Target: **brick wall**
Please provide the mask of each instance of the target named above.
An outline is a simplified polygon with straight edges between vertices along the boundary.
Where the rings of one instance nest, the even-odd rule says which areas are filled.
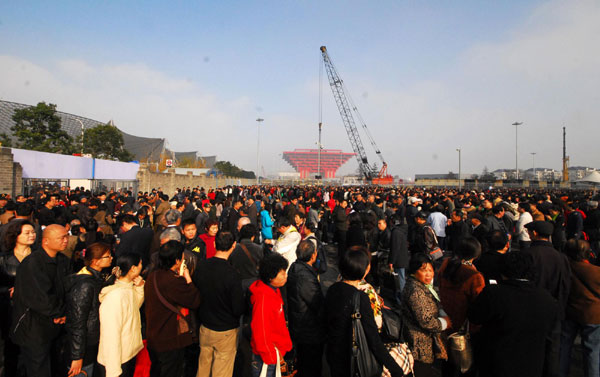
[[[22,168],[20,164],[14,161],[12,152],[10,148],[0,147],[0,194],[9,194],[13,197],[19,194],[22,194]]]
[[[148,192],[155,188],[160,189],[165,193],[169,195],[173,194],[177,188],[190,187],[203,187],[208,190],[210,188],[223,187],[229,185],[251,185],[255,183],[255,180],[226,177],[218,177],[220,178],[201,176],[194,176],[190,171],[186,174],[175,174],[175,169],[170,169],[165,173],[150,172],[146,167],[141,166],[137,175],[139,191]]]

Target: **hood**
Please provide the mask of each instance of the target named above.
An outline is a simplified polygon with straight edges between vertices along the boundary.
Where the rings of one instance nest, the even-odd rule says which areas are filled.
[[[277,297],[277,291],[273,288],[260,280],[258,280],[250,285],[249,289],[251,293],[251,302],[253,305],[256,301],[256,297],[261,296],[268,296]]]
[[[121,282],[123,281],[118,280],[113,284],[108,286],[102,289],[99,295],[99,301],[102,302],[109,293],[118,289],[127,288],[131,288],[133,285],[133,283]]]

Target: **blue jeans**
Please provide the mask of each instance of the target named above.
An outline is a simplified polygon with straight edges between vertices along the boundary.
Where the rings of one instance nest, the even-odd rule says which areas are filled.
[[[398,275],[394,277],[399,280],[396,286],[397,289],[396,294],[396,300],[399,305],[401,305],[402,301],[402,293],[404,289],[406,281],[405,270],[404,268],[394,268],[394,273]]]
[[[571,357],[572,346],[577,335],[580,334],[582,344],[584,377],[595,377],[600,375],[600,324],[581,325],[571,320],[567,319],[562,324],[560,355],[560,373],[561,377],[568,377]]]
[[[259,377],[264,363],[263,362],[260,356],[253,353],[252,356],[252,376],[255,377]],[[276,367],[279,367],[275,364],[272,364],[267,366],[267,372],[266,376],[269,377],[275,377],[276,373]]]

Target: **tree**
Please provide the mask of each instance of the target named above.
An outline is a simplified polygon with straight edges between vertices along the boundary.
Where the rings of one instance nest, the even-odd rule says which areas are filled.
[[[69,154],[75,152],[75,146],[72,138],[61,127],[61,120],[56,114],[56,105],[40,102],[36,106],[15,110],[12,118],[15,123],[11,128],[16,141],[12,144],[16,147],[31,150],[56,153]]]
[[[184,168],[206,168],[204,160],[190,157],[185,157],[180,159],[177,162],[177,167]]]
[[[242,178],[255,179],[256,177],[255,173],[251,171],[246,171],[241,169],[235,165],[228,161],[219,161],[214,164],[214,168],[218,169],[226,176]]]
[[[111,160],[130,161],[134,159],[134,156],[123,147],[123,136],[120,130],[110,124],[98,124],[96,127],[85,129],[83,139],[84,153],[89,153],[95,158],[99,158]]]
[[[446,176],[447,179],[456,179],[457,177],[457,175],[451,171],[450,170]]]
[[[482,181],[494,181],[495,179],[495,177],[493,173],[489,172],[487,166],[485,166],[479,178]]]

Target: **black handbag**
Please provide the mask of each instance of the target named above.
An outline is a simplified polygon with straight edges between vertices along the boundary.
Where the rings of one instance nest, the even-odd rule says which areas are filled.
[[[354,293],[353,302],[352,324],[351,367],[351,377],[377,377],[381,376],[383,370],[377,361],[369,348],[368,344],[361,321],[360,304],[360,292],[358,291]]]
[[[382,313],[382,323],[381,336],[384,343],[395,342],[403,342],[402,335],[402,321],[400,316],[394,311],[390,309],[384,307],[381,309]]]

